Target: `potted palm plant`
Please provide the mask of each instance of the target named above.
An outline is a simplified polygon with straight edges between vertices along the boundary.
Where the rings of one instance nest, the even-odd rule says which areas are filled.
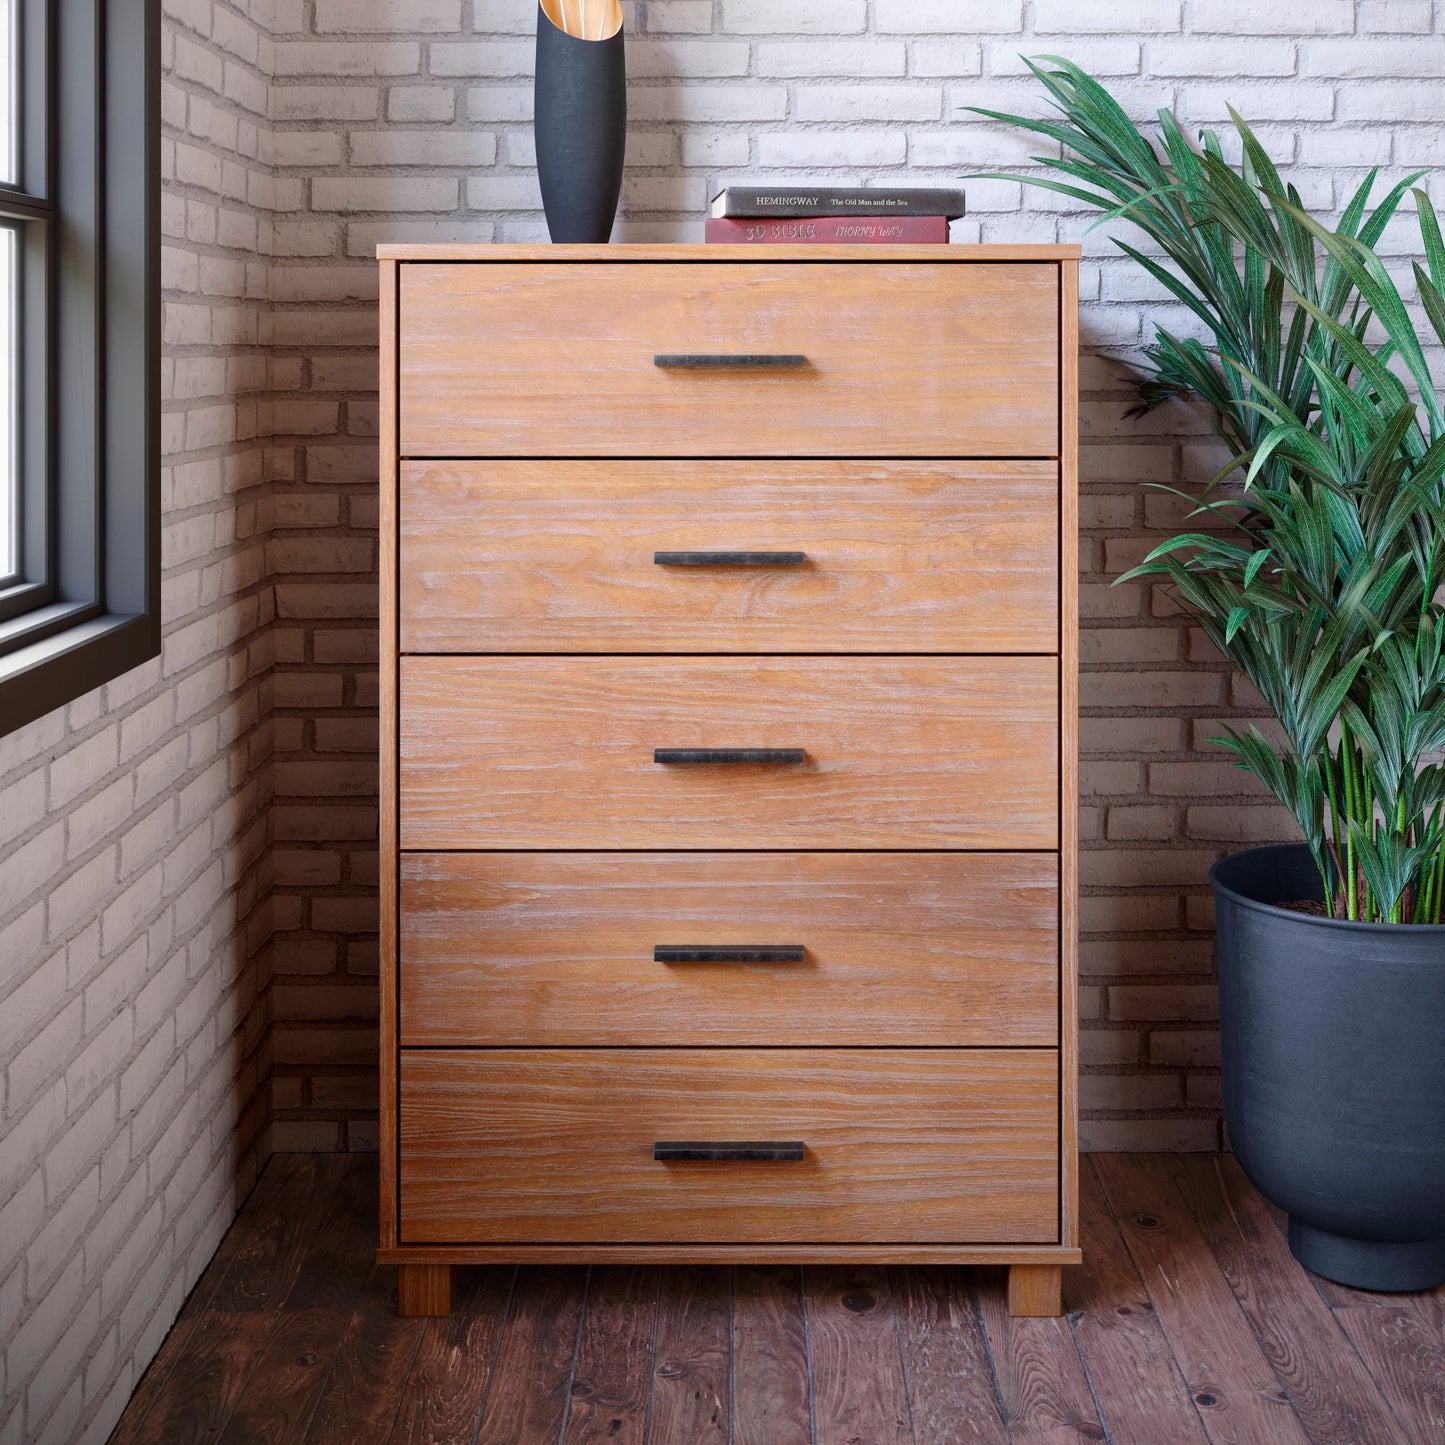
[[[1445,246],[1429,197],[1407,176],[1372,206],[1372,172],[1331,227],[1310,215],[1245,123],[1232,113],[1237,164],[1211,131],[1196,149],[1166,110],[1151,141],[1104,89],[1071,63],[1049,57],[1031,66],[1059,112],[1043,120],[979,111],[1057,143],[1062,154],[1035,158],[1045,173],[1011,178],[1057,190],[1143,232],[1145,243],[1116,243],[1194,315],[1199,336],[1157,332],[1140,379],[1140,410],[1177,396],[1204,406],[1231,453],[1228,464],[1196,501],[1197,529],[1163,540],[1129,576],[1159,577],[1224,656],[1259,689],[1278,725],[1268,737],[1255,726],[1217,739],[1296,819],[1302,842],[1238,853],[1214,867],[1225,1110],[1232,1146],[1255,1185],[1290,1213],[1290,1246],[1308,1268],[1349,1285],[1408,1290],[1445,1282],[1445,768],[1445,610],[1440,595],[1445,576],[1445,414],[1427,349],[1445,345]],[[1418,303],[1411,308],[1374,248],[1408,195],[1414,196],[1424,264],[1412,267]]]

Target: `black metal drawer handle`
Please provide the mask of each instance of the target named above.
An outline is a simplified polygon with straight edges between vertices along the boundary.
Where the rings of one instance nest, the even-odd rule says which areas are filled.
[[[806,961],[806,951],[804,945],[654,945],[653,962],[664,963],[802,963]]]
[[[797,369],[807,365],[807,357],[801,354],[658,354],[653,357],[655,367],[666,369],[721,370]]]
[[[653,756],[655,764],[666,765],[758,764],[764,765],[797,766],[806,762],[806,750],[798,748],[655,748]]]
[[[805,552],[707,551],[656,551],[654,555],[654,565],[683,567],[692,566],[782,567],[803,566],[807,560]]]
[[[805,1145],[803,1141],[656,1141],[653,1147],[654,1160],[667,1162],[686,1161],[764,1161],[783,1162],[805,1160]]]

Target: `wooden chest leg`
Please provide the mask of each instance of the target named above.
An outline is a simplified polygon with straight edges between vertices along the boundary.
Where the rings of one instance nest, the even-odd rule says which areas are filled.
[[[1062,1267],[1057,1265],[1015,1265],[1008,1267],[1008,1308],[1011,1316],[1021,1317],[1059,1316],[1062,1312]]]
[[[445,1264],[418,1263],[398,1265],[397,1300],[397,1314],[404,1317],[449,1315],[451,1309],[452,1267]]]

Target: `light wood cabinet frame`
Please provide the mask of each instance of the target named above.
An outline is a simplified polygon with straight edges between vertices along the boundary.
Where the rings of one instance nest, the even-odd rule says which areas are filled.
[[[400,1308],[407,1313],[444,1313],[449,1301],[447,1268],[455,1264],[509,1261],[795,1262],[854,1261],[1009,1265],[1011,1269],[1010,1303],[1016,1314],[1057,1313],[1059,1269],[1078,1260],[1078,802],[1078,505],[1078,248],[1073,246],[798,247],[390,245],[380,248],[380,415],[381,999],[381,1235],[378,1259],[401,1266]],[[1057,1049],[1058,1233],[1053,1241],[909,1242],[700,1241],[404,1243],[400,1211],[401,976],[400,919],[401,850],[399,741],[401,734],[400,477],[407,459],[402,452],[400,347],[403,277],[408,268],[465,265],[482,273],[489,265],[660,268],[722,263],[773,268],[785,278],[789,267],[846,263],[851,267],[1029,266],[1049,270],[1056,278],[1057,320],[1050,374],[1056,378],[1057,443],[1040,453],[1017,453],[1024,460],[1047,460],[1058,467],[1057,647],[1040,650],[1057,668],[1057,842],[1058,913]],[[547,455],[532,443],[503,457]],[[575,444],[571,455],[607,455]],[[485,837],[467,845],[488,851]]]

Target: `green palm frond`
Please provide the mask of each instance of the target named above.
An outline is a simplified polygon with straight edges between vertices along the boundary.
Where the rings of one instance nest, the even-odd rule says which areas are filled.
[[[1114,243],[1194,318],[1204,335],[1182,337],[1160,326],[1135,367],[1139,412],[1181,397],[1200,405],[1230,449],[1230,460],[1196,498],[1193,512],[1224,531],[1183,531],[1159,544],[1118,581],[1147,576],[1166,586],[1216,646],[1258,690],[1282,727],[1282,746],[1252,728],[1216,739],[1290,811],[1315,857],[1336,917],[1391,922],[1440,922],[1445,911],[1445,605],[1445,409],[1431,371],[1432,354],[1445,343],[1445,238],[1419,172],[1403,177],[1373,201],[1379,176],[1373,170],[1353,192],[1333,228],[1311,215],[1243,117],[1229,111],[1239,159],[1231,164],[1218,135],[1206,130],[1193,145],[1172,112],[1159,113],[1156,135],[1145,135],[1106,89],[1068,60],[1047,56],[1027,62],[1057,112],[1048,120],[977,111],[1053,143],[1060,154],[1035,158],[1039,171],[1001,177],[1047,188],[1100,212],[1097,226],[1130,225],[1148,244]],[[1424,261],[1411,267],[1418,304],[1405,299],[1375,246],[1413,194]],[[1237,495],[1212,495],[1230,477],[1243,484]]]

